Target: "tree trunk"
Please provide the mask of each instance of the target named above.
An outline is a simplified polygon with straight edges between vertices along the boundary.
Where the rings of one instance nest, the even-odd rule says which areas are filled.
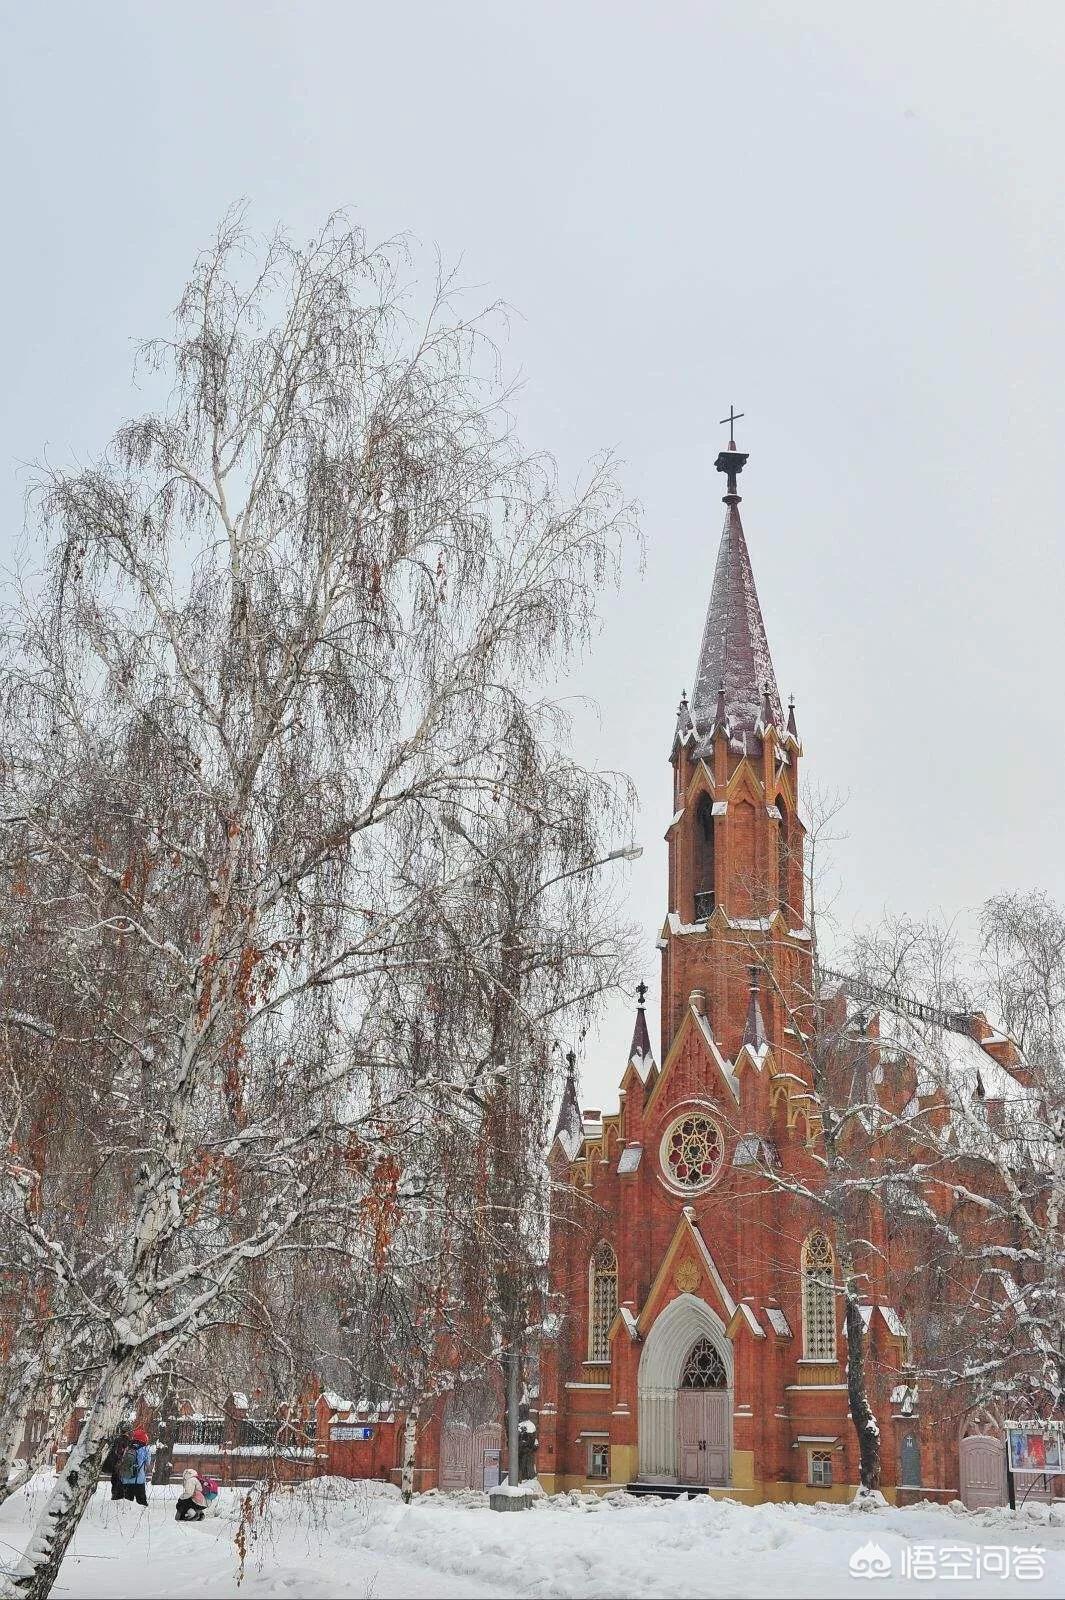
[[[156,1431],[156,1451],[153,1464],[152,1483],[162,1485],[169,1484],[173,1473],[173,1450],[178,1419],[177,1402],[177,1381],[175,1372],[171,1371],[167,1373],[161,1398]]]
[[[512,1339],[508,1355],[507,1372],[507,1431],[508,1453],[508,1484],[515,1488],[520,1482],[519,1454],[520,1388],[520,1353],[516,1339]]]
[[[0,1505],[21,1486],[32,1470],[27,1460],[25,1472],[13,1474],[28,1415],[41,1374],[40,1358],[32,1355],[25,1363],[0,1412]]]
[[[847,1374],[850,1411],[858,1441],[860,1457],[860,1481],[863,1489],[879,1491],[881,1479],[880,1429],[868,1400],[866,1369],[866,1331],[857,1297],[848,1283],[845,1288],[845,1318],[848,1348]]]
[[[8,1581],[7,1593],[18,1600],[46,1600],[55,1582],[65,1554],[98,1481],[102,1459],[120,1423],[125,1419],[138,1388],[138,1377],[133,1362],[118,1363],[106,1373],[77,1440],[35,1524],[26,1552]]]
[[[405,1420],[401,1485],[402,1502],[409,1504],[413,1494],[416,1451],[420,1403],[414,1401],[407,1410]]]

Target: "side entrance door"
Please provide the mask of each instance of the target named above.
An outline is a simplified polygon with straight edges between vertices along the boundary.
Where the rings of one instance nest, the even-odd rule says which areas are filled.
[[[456,1490],[470,1487],[471,1428],[446,1420],[441,1433],[439,1483],[443,1490]]]
[[[961,1440],[959,1448],[960,1486],[962,1500],[967,1509],[972,1510],[984,1507],[1006,1505],[1008,1498],[1006,1481],[1005,1446],[1003,1439],[980,1435],[972,1435]]]
[[[726,1485],[729,1481],[729,1445],[728,1390],[680,1389],[677,1398],[678,1437],[678,1461],[680,1482],[693,1484]]]

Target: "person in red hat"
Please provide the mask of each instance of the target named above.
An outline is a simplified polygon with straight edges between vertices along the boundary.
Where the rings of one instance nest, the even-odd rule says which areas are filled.
[[[132,1431],[129,1442],[119,1463],[118,1475],[122,1485],[124,1499],[132,1500],[142,1506],[147,1506],[146,1477],[150,1456],[147,1433],[141,1428],[137,1428]]]

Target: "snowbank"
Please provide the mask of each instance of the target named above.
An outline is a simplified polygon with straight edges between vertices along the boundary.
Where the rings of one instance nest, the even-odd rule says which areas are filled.
[[[252,1522],[242,1596],[339,1597],[477,1597],[498,1595],[559,1597],[790,1596],[870,1594],[870,1576],[890,1579],[879,1588],[906,1595],[953,1593],[960,1575],[967,1596],[1059,1595],[1065,1592],[1065,1508],[1037,1506],[1015,1513],[999,1510],[977,1513],[927,1504],[896,1510],[884,1504],[747,1507],[732,1501],[637,1499],[620,1489],[602,1497],[577,1492],[539,1498],[529,1512],[506,1518],[488,1510],[484,1494],[426,1494],[405,1507],[393,1486],[331,1478],[276,1495]],[[223,1489],[217,1515],[201,1523],[174,1523],[175,1490],[150,1490],[149,1510],[110,1501],[106,1489],[96,1494],[65,1564],[55,1593],[83,1600],[197,1596],[197,1600],[222,1600],[237,1593],[238,1562],[234,1543],[243,1492]],[[22,1545],[48,1486],[40,1480],[0,1509],[0,1553],[8,1561]]]

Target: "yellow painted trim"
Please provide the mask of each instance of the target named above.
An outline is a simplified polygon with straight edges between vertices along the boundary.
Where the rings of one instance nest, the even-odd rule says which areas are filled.
[[[819,1502],[850,1503],[859,1491],[856,1484],[835,1484],[828,1490],[802,1483],[759,1480],[753,1476],[753,1452],[735,1452],[734,1457],[734,1476],[732,1485],[709,1488],[707,1497],[717,1500],[737,1500],[747,1504],[790,1503],[811,1505]],[[612,1476],[610,1480],[592,1480],[577,1474],[538,1474],[546,1493],[564,1493],[572,1490],[603,1495],[624,1487],[636,1479],[638,1466],[636,1446],[611,1447]],[[897,1491],[893,1485],[881,1490],[889,1504],[897,1504]],[[632,1468],[623,1474],[615,1465],[615,1454],[619,1465],[625,1450]]]

